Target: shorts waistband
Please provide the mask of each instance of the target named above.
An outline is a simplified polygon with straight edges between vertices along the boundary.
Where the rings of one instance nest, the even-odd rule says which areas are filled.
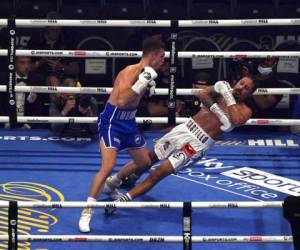
[[[191,118],[185,123],[188,130],[200,141],[204,144],[204,143],[209,145],[215,143],[215,140],[212,139],[197,123]]]
[[[114,120],[135,120],[137,109],[135,108],[129,108],[125,109],[119,108],[109,103],[106,103],[104,110],[101,114],[103,116],[108,116]]]

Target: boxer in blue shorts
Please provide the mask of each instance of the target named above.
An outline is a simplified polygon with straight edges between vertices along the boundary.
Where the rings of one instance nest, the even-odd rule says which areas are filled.
[[[195,90],[195,95],[199,98],[203,105],[200,111],[195,115],[184,123],[176,126],[172,130],[157,141],[154,146],[153,150],[149,153],[153,159],[152,164],[159,160],[163,161],[149,174],[145,180],[137,185],[127,193],[115,200],[118,201],[129,201],[147,192],[161,180],[171,174],[175,174],[179,171],[190,166],[204,155],[219,137],[222,133],[231,131],[234,127],[242,125],[251,117],[252,113],[251,109],[243,101],[256,90],[257,86],[255,79],[251,75],[240,79],[232,90],[228,82],[223,81],[219,81],[213,86],[202,89]],[[139,168],[135,163],[131,162],[126,165],[116,174],[108,178],[104,187],[104,192],[110,194],[121,184],[122,180],[134,173],[139,171],[141,173],[148,169],[151,165],[144,169]],[[116,209],[110,208],[105,210],[109,215]]]
[[[135,120],[136,109],[129,108],[127,109],[123,108],[123,109],[114,106],[108,102],[99,117],[98,124],[99,138],[101,138],[103,142],[105,148],[113,148],[119,150],[134,148],[143,148],[146,144],[144,139],[139,130]]]
[[[137,107],[143,95],[148,91],[150,96],[154,93],[155,85],[154,79],[158,76],[156,72],[164,62],[165,53],[164,49],[165,47],[163,42],[155,36],[144,39],[143,45],[143,54],[141,60],[136,64],[128,66],[119,72],[115,80],[112,91],[102,113],[100,114],[98,122],[98,128],[100,141],[99,143],[102,160],[101,167],[95,176],[91,184],[87,202],[94,202],[101,192],[105,183],[116,163],[117,155],[119,150],[127,149],[132,158],[137,167],[143,168],[149,165],[151,160],[145,145],[145,141],[139,130],[135,121],[135,116]],[[84,208],[81,214],[79,222],[79,230],[82,232],[90,232],[90,222],[93,212],[91,208]]]

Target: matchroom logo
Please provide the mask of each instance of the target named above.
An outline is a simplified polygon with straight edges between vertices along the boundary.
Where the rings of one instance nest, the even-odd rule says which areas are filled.
[[[227,171],[220,173],[223,175],[236,179],[245,181],[250,183],[277,191],[283,193],[295,196],[300,196],[300,182],[276,175],[271,174],[266,172],[251,168],[247,167],[242,167],[244,168],[240,168]]]

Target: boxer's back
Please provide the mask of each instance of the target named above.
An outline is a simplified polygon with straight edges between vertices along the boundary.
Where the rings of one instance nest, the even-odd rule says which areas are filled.
[[[131,86],[135,83],[138,78],[138,76],[142,70],[142,69],[139,64],[133,64],[135,65],[130,65],[125,68],[121,71],[120,71],[115,80],[113,85],[113,89],[108,100],[108,102],[117,107],[124,108],[136,108],[138,105],[142,96],[142,95],[139,96],[133,101],[125,96],[126,95],[122,95],[122,92],[126,91],[131,88]]]

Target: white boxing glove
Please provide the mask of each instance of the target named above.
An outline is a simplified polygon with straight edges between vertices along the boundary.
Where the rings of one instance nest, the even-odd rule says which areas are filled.
[[[149,87],[149,90],[153,85],[153,83],[151,83],[157,76],[157,75],[156,71],[152,68],[147,66],[144,69],[139,75],[138,79],[131,88],[136,94],[140,95],[145,89]]]
[[[229,132],[233,130],[234,129],[234,125],[231,123],[229,119],[226,115],[221,109],[217,103],[215,103],[210,107],[210,111],[214,113],[219,119],[222,124],[220,127],[220,129],[224,132]]]
[[[221,121],[223,125],[220,126],[220,129],[224,132],[228,132],[232,131],[235,127],[229,120],[225,114],[226,120],[222,121]]]
[[[217,93],[221,94],[224,98],[226,105],[229,106],[236,104],[236,103],[235,99],[232,94],[232,89],[229,83],[225,81],[219,81],[214,84],[214,89]]]
[[[153,79],[152,81],[148,83],[148,88],[147,86],[148,90],[148,96],[150,97],[155,93],[156,83]]]

